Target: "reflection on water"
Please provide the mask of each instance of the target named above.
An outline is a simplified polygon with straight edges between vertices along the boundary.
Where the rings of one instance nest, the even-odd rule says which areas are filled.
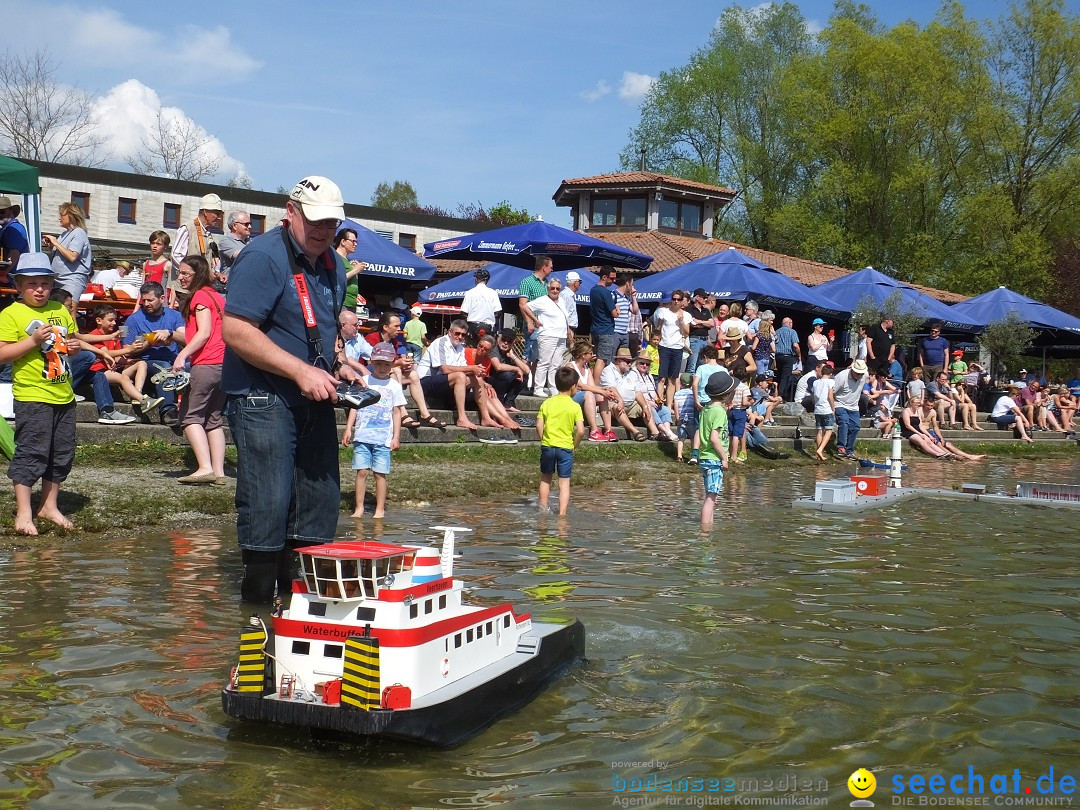
[[[538,615],[581,618],[586,625],[589,661],[523,710],[453,751],[321,742],[296,732],[242,724],[221,714],[218,692],[233,660],[242,611],[237,598],[238,557],[231,532],[177,533],[0,557],[4,588],[0,596],[0,807],[443,807],[447,806],[610,807],[620,779],[647,778],[651,769],[621,763],[662,761],[662,777],[736,778],[810,785],[834,807],[847,803],[846,776],[862,765],[878,772],[878,805],[888,804],[890,775],[978,770],[1037,776],[1051,767],[1079,776],[1080,708],[1077,691],[1080,639],[1076,512],[926,500],[855,516],[794,512],[791,497],[812,493],[815,476],[839,473],[831,468],[734,473],[713,533],[702,535],[697,526],[701,481],[686,475],[656,490],[640,491],[613,481],[609,493],[578,493],[568,518],[536,513],[534,499],[441,505],[386,521],[375,536],[387,541],[416,542],[415,529],[437,523],[473,526],[457,568],[482,604],[509,599]],[[1070,461],[945,464],[919,460],[907,480],[926,487],[985,480],[994,491],[1020,480],[1076,481],[1080,465]]]

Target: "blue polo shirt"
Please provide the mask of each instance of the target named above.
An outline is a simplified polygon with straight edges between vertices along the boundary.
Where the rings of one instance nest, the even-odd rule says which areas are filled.
[[[292,355],[310,362],[307,332],[287,251],[291,249],[305,278],[322,344],[322,355],[327,371],[333,366],[338,316],[342,307],[346,283],[345,272],[329,250],[321,256],[313,268],[290,235],[283,236],[283,229],[279,226],[252,240],[238,255],[231,269],[225,312],[254,321],[275,345]],[[306,402],[295,383],[290,379],[264,371],[246,362],[227,346],[222,371],[222,388],[226,394],[245,395],[254,392],[275,393],[292,407]]]
[[[615,330],[615,321],[612,313],[615,307],[615,300],[610,288],[597,284],[590,290],[591,333],[599,335],[614,334]]]
[[[166,329],[173,331],[185,326],[183,317],[177,310],[163,306],[160,312],[153,316],[147,315],[140,307],[125,319],[127,334],[123,341],[123,345],[129,345],[148,332]],[[164,346],[155,345],[149,347],[137,358],[149,361],[158,361],[171,365],[179,352],[179,347],[174,341]]]

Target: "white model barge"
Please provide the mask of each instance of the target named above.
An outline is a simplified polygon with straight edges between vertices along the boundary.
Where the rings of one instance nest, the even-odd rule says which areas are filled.
[[[222,693],[222,710],[237,718],[366,736],[379,736],[443,746],[455,744],[530,701],[548,683],[584,657],[584,628],[578,620],[571,624],[534,623],[528,614],[517,614],[509,603],[483,608],[462,603],[462,581],[452,579],[455,533],[468,530],[455,527],[434,527],[444,531],[443,550],[369,542],[339,542],[300,549],[301,578],[294,581],[290,602],[276,608],[270,633],[256,615],[241,633],[239,662]]]

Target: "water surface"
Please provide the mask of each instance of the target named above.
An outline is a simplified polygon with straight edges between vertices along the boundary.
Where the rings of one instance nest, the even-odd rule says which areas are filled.
[[[416,543],[414,531],[438,522],[471,526],[457,569],[481,604],[510,599],[539,616],[578,617],[586,624],[588,661],[523,710],[455,749],[441,751],[404,746],[327,743],[297,732],[239,723],[220,711],[219,690],[234,660],[243,611],[238,600],[239,560],[232,532],[150,534],[112,542],[82,541],[67,548],[0,556],[0,736],[0,807],[106,807],[601,807],[612,806],[621,778],[757,779],[756,797],[784,794],[763,788],[767,779],[812,785],[800,795],[847,806],[846,777],[859,766],[876,770],[879,806],[890,804],[886,786],[893,774],[1020,771],[1029,781],[1050,769],[1080,777],[1080,611],[1077,544],[1080,512],[923,500],[854,516],[792,511],[791,498],[813,492],[814,478],[839,473],[835,467],[743,472],[731,475],[714,532],[702,535],[697,526],[701,480],[686,475],[659,490],[640,491],[613,481],[607,493],[577,493],[568,519],[536,513],[534,499],[449,503],[392,516],[377,533],[370,521],[359,528],[365,536]],[[908,481],[925,487],[984,481],[996,492],[1020,480],[1077,481],[1080,462],[999,460],[973,465],[915,460]],[[688,807],[693,793],[673,795]]]

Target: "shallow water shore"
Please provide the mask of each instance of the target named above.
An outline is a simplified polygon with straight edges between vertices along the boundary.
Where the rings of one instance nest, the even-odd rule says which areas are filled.
[[[65,532],[42,521],[39,538],[18,537],[13,531],[14,499],[10,488],[0,489],[0,548],[41,548],[99,538],[120,537],[151,528],[178,529],[227,525],[235,521],[233,478],[223,487],[181,485],[174,480],[190,471],[193,466],[188,448],[157,441],[129,441],[79,447],[75,468],[61,491],[60,507],[75,523],[75,530]],[[488,498],[494,495],[515,498],[534,494],[538,479],[537,446],[407,445],[395,453],[389,484],[388,509],[395,513],[450,499]],[[647,492],[664,483],[698,477],[697,467],[676,462],[674,446],[669,444],[620,442],[614,445],[582,445],[574,456],[573,497],[578,503],[597,498],[614,479]],[[837,460],[821,463],[797,452],[790,459],[770,461],[755,455],[728,474],[734,479],[741,470],[813,467],[820,470],[819,477],[844,477],[857,471],[853,464]],[[1080,445],[1032,448],[1011,444],[987,445],[974,452],[986,452],[993,458],[1072,458],[1080,456]],[[342,514],[351,514],[355,505],[348,451],[341,451]],[[970,471],[970,478],[980,479],[979,466],[908,456],[908,462],[930,465],[951,464],[950,469]],[[879,460],[889,454],[889,442],[860,442],[860,452]],[[228,448],[227,471],[232,476],[236,450]]]

